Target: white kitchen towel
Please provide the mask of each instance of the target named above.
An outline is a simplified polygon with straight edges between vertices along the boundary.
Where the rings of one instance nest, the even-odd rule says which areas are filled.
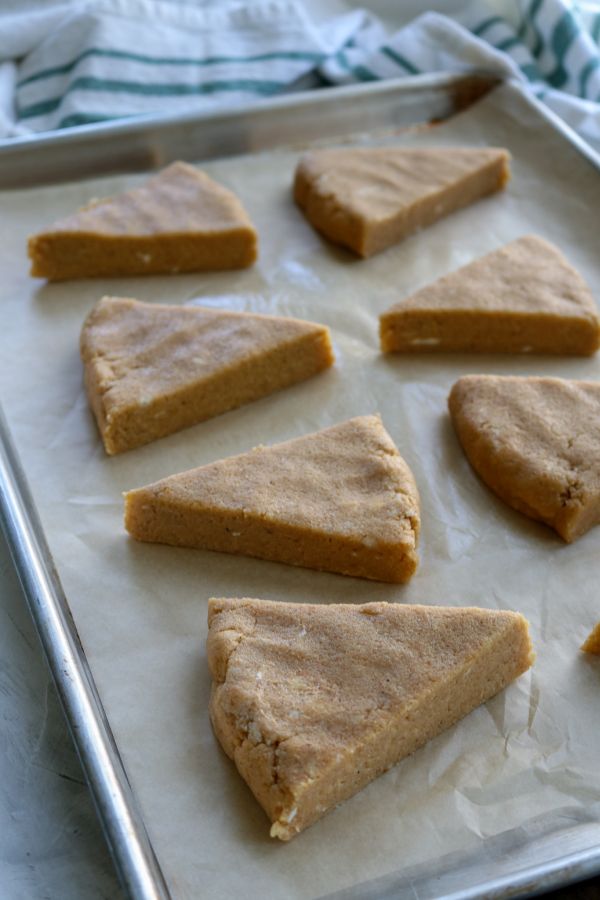
[[[583,8],[566,0],[518,0],[518,24],[513,25],[480,2],[466,4],[461,13],[453,18],[433,12],[425,13],[381,42],[377,26],[367,19],[348,45],[321,65],[322,74],[331,83],[344,84],[441,71],[458,72],[481,71],[519,79],[528,85],[534,93],[586,139],[600,149],[600,6],[595,12],[590,2]]]
[[[265,0],[253,3],[221,3],[203,7],[150,0],[83,0],[0,17],[0,99],[0,136],[46,131],[128,116],[164,111],[177,112],[211,108],[275,95],[291,88],[303,76],[316,69],[319,63],[346,43],[363,14],[352,12],[316,28],[301,3],[290,0]],[[5,94],[14,86],[10,100]]]
[[[467,3],[455,17],[428,11],[392,34],[367,10],[354,10],[316,24],[301,1],[273,0],[196,5],[155,0],[75,0],[46,4],[35,10],[0,16],[0,137],[45,131],[140,114],[208,109],[242,103],[317,84],[345,84],[432,72],[486,71],[520,79],[586,139],[600,148],[600,13],[591,2],[579,5],[565,0],[517,0],[517,14],[511,23],[495,13],[483,1]]]

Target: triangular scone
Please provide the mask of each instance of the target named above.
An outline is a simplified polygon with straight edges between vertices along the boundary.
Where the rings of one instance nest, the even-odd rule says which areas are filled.
[[[88,394],[107,452],[113,454],[128,450],[252,401],[312,376],[332,364],[334,360],[328,328],[321,325],[296,319],[225,311],[211,308],[153,305],[126,298],[104,297],[94,307],[83,326],[80,343]]]
[[[504,187],[509,177],[509,155],[506,150],[493,148],[411,148],[388,147],[314,150],[304,155],[297,166],[294,187],[294,198],[314,228],[336,243],[346,246],[362,257],[368,257],[386,249],[410,234],[437,221],[444,216]]]
[[[582,651],[593,654],[600,655],[600,622],[598,622],[584,643],[581,647]]]
[[[415,606],[385,603],[317,605],[246,599],[210,599],[208,611],[208,662],[213,678],[210,712],[215,734],[273,823],[270,835],[286,841],[488,699],[529,668],[534,659],[526,620],[519,613],[483,609]]]
[[[565,541],[570,543],[600,521],[600,383],[537,377],[507,377],[471,374],[462,378],[453,386],[449,398],[449,408],[453,423],[464,450],[472,466],[485,483],[508,504],[519,511],[554,528]]]
[[[55,222],[48,230],[30,237],[28,245],[28,254],[32,261],[31,274],[51,281],[104,276],[122,276],[246,268],[255,261],[257,253],[257,234],[243,206],[234,194],[201,171],[183,162],[175,162],[137,188],[91,203],[79,211]]]
[[[173,476],[125,495],[125,526],[132,536],[139,540],[242,554],[316,569],[390,582],[405,582],[414,572],[418,561],[416,550],[419,528],[419,497],[412,474],[377,416],[365,416],[271,447],[259,446],[251,451]]]
[[[600,323],[596,306],[587,284],[559,251],[549,243],[537,236],[526,236],[484,256],[425,287],[394,306],[380,317],[381,348],[385,352],[465,351],[470,352],[546,353],[588,355],[595,353],[600,345]]]

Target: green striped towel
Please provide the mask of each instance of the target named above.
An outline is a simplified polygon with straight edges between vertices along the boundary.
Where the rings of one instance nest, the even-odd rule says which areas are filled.
[[[0,16],[0,137],[40,132],[133,115],[213,109],[318,84],[347,84],[433,72],[487,71],[520,80],[585,138],[600,148],[600,13],[589,0],[582,6],[565,0],[516,0],[517,12],[510,22],[491,11],[482,0],[465,5],[457,17],[428,11],[390,35],[378,19],[365,10],[354,10],[316,25],[301,2],[278,0],[238,3],[215,2],[203,7],[160,0],[75,0],[71,3],[45,4],[37,12]]]
[[[583,7],[564,0],[517,0],[518,18],[512,23],[494,13],[482,2],[468,4],[455,19],[431,11],[423,14],[391,36],[381,40],[377,23],[367,19],[348,44],[320,66],[321,73],[329,83],[346,84],[441,71],[457,72],[484,71],[521,80],[542,100],[586,139],[600,149],[600,5],[595,9],[590,2]]]
[[[275,95],[291,88],[348,40],[362,14],[337,17],[333,23],[316,28],[301,3],[290,0],[264,0],[252,3],[215,3],[206,7],[155,0],[77,0],[73,3],[47,4],[33,12],[0,16],[0,63],[4,62],[4,72],[0,71],[0,137],[46,131],[141,114],[203,110]],[[12,105],[1,95],[12,87],[14,81]]]

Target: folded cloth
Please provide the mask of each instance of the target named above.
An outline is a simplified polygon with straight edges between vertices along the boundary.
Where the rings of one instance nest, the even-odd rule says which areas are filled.
[[[433,72],[487,72],[520,80],[583,137],[600,150],[600,11],[595,12],[590,8],[581,13],[567,0],[518,0],[518,23],[513,25],[480,2],[469,3],[455,19],[435,12],[426,12],[383,41],[378,24],[366,18],[347,46],[321,64],[320,73],[331,84],[346,84]]]
[[[268,0],[252,3],[221,4],[201,7],[151,0],[89,0],[82,2],[54,5],[27,13],[18,13],[0,18],[4,71],[0,70],[0,98],[4,79],[16,81],[14,117],[10,116],[6,102],[0,101],[0,136],[46,131],[122,117],[165,111],[173,113],[212,108],[275,95],[290,87],[346,42],[356,27],[356,14],[338,16],[334,22],[316,28],[301,4],[288,0]],[[9,60],[9,53],[23,58],[17,63]]]
[[[40,132],[132,115],[212,109],[319,84],[346,84],[426,73],[482,71],[519,79],[587,140],[600,149],[600,13],[589,8],[581,12],[565,0],[517,0],[517,19],[512,23],[493,13],[483,1],[468,3],[456,17],[428,11],[390,35],[380,20],[364,10],[354,10],[316,25],[301,2],[290,0],[256,0],[252,3],[216,3],[202,7],[163,0],[74,0],[0,18],[0,137]]]

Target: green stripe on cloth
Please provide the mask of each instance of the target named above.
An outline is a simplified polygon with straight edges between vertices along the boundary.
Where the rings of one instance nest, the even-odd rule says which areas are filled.
[[[494,25],[499,23],[506,24],[505,20],[499,16],[492,16],[482,22],[473,30],[473,34],[480,36],[486,31]]]
[[[519,37],[515,35],[502,41],[495,45],[494,44],[495,48],[502,51],[506,51],[512,48],[512,47],[520,45],[521,41]]]
[[[524,18],[521,23],[516,33],[517,38],[522,42],[523,42],[528,28],[529,22]]]
[[[589,60],[580,72],[579,81],[579,92],[582,97],[586,98],[587,83],[592,73],[600,67],[600,58],[596,56],[596,58]]]
[[[248,63],[281,60],[320,62],[326,54],[300,51],[285,51],[273,52],[244,57],[234,57],[224,56],[201,59],[166,57],[154,57],[125,51],[96,48],[89,48],[70,62],[54,67],[43,70],[26,77],[17,83],[18,88],[34,82],[58,75],[70,73],[81,62],[87,58],[92,57],[119,59],[153,65],[179,65],[205,67],[213,65],[236,63],[244,64]]]
[[[536,66],[532,63],[526,63],[519,67],[522,72],[528,80],[533,81],[537,81],[541,80],[540,74]]]
[[[74,79],[62,96],[49,99],[17,110],[18,117],[22,119],[36,117],[56,110],[68,94],[76,90],[93,91],[101,91],[113,93],[130,93],[138,95],[163,97],[170,96],[204,95],[224,91],[228,92],[243,91],[268,96],[280,91],[286,86],[285,82],[245,79],[209,82],[197,85],[179,84],[157,84],[120,81],[90,77]]]
[[[580,29],[574,17],[571,12],[567,11],[560,18],[553,31],[551,39],[551,46],[558,60],[556,67],[550,74],[546,76],[546,80],[553,86],[557,88],[561,87],[568,81],[569,75],[563,64],[565,56],[570,46],[580,33]]]
[[[533,25],[538,12],[543,4],[544,0],[533,0],[529,9],[528,13],[523,13],[524,16],[528,16]],[[533,56],[538,57],[543,47],[543,39],[538,29],[535,34],[535,42],[534,46],[531,50]]]
[[[392,48],[386,45],[380,48],[380,52],[412,74],[419,74],[420,70],[407,59]]]
[[[58,97],[38,102],[22,109],[17,105],[16,111],[18,118],[32,118],[50,113],[56,110],[62,101],[63,97]]]
[[[360,80],[365,81],[376,81],[381,80],[372,71],[365,67],[360,65],[353,66],[353,72]]]
[[[356,77],[362,81],[374,81],[381,80],[373,72],[364,66],[360,65],[354,65],[349,62],[343,50],[340,50],[334,57],[343,69]]]
[[[132,118],[140,113],[125,115],[121,113],[109,115],[97,113],[80,113],[70,115],[65,117],[58,123],[57,128],[59,129],[91,124],[108,121],[113,121],[117,119]]]
[[[505,52],[515,47],[521,46],[526,52],[530,52],[525,39],[529,25],[528,20],[524,18],[521,23],[515,35],[507,38],[494,45],[498,50]],[[532,80],[540,77],[539,73],[532,63],[524,63],[518,66],[526,76]]]

